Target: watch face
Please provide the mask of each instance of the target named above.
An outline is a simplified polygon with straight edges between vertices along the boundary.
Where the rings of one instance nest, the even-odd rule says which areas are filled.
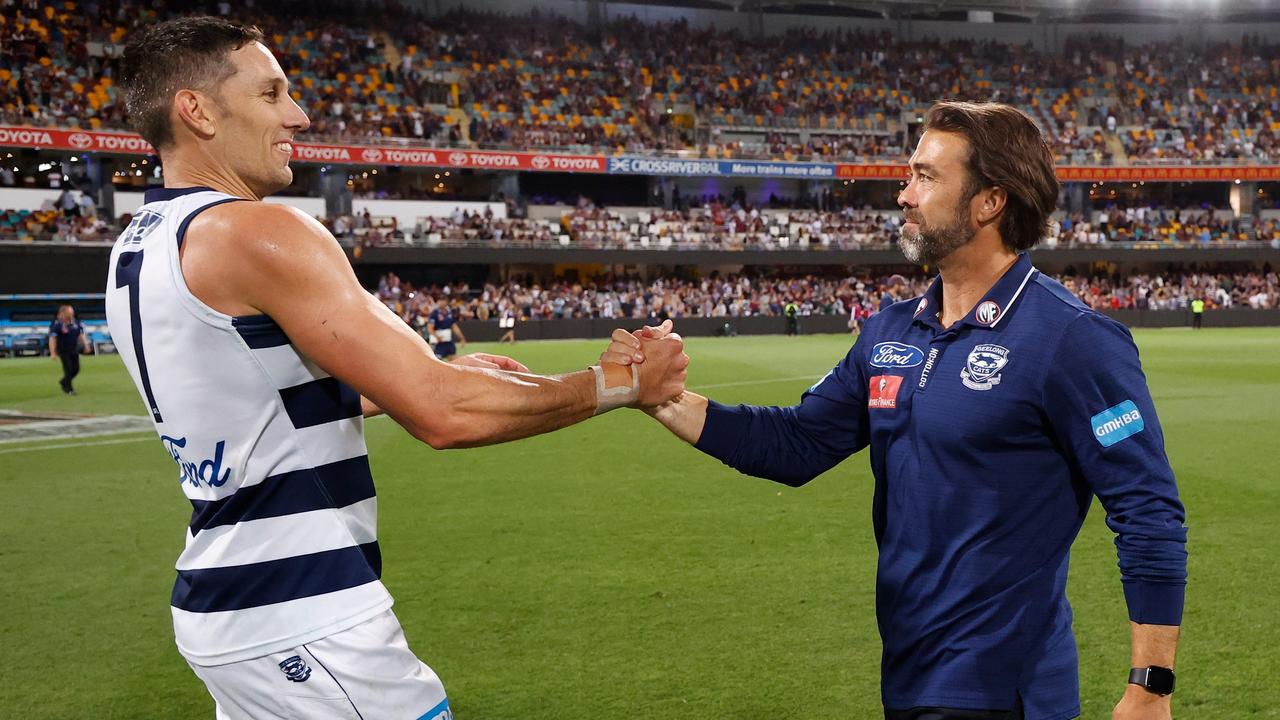
[[[1150,692],[1160,695],[1169,695],[1174,691],[1175,677],[1173,671],[1167,668],[1156,666],[1152,666],[1145,668],[1136,668],[1131,671],[1130,678],[1130,683],[1140,685]]]
[[[1173,672],[1169,669],[1160,667],[1153,666],[1148,668],[1148,687],[1155,692],[1162,695],[1167,695],[1173,693],[1175,677]]]

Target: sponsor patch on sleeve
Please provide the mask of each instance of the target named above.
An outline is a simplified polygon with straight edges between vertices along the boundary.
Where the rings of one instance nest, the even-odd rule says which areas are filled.
[[[1145,426],[1144,420],[1139,410],[1133,401],[1127,400],[1093,416],[1091,422],[1094,438],[1104,447],[1109,447],[1144,430]]]

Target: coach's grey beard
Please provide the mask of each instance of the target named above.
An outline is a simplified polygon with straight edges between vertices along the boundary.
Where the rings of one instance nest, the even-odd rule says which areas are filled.
[[[910,236],[905,231],[901,233],[897,243],[909,262],[921,265],[933,265],[970,241],[976,232],[970,227],[969,209],[966,203],[963,208],[951,224],[941,227],[930,227],[917,223],[919,230]]]

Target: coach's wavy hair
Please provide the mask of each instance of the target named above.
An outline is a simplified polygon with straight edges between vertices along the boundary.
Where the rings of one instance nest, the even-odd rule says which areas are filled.
[[[960,134],[968,140],[970,152],[967,164],[969,175],[966,196],[970,198],[984,187],[1001,187],[1008,197],[999,228],[1003,244],[1014,252],[1030,249],[1047,234],[1049,219],[1056,208],[1060,185],[1055,174],[1053,153],[1032,119],[1022,111],[1005,104],[957,102],[946,101],[935,104],[926,115],[924,129]]]
[[[195,16],[176,19],[146,27],[130,39],[124,53],[120,80],[125,94],[125,107],[131,123],[141,136],[159,150],[167,147],[175,141],[170,119],[173,97],[181,89],[212,90],[235,73],[235,69],[228,57],[231,52],[263,38],[263,34],[256,26],[243,26],[216,17]]]

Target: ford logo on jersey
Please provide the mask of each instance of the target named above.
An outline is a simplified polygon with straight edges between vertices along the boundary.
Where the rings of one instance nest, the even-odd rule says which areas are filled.
[[[873,346],[870,361],[871,366],[882,368],[907,368],[919,365],[923,362],[924,354],[922,350],[913,346],[895,342],[882,342]]]
[[[1091,424],[1095,437],[1103,447],[1109,447],[1144,430],[1145,424],[1140,412],[1135,403],[1129,399],[1092,417]]]

